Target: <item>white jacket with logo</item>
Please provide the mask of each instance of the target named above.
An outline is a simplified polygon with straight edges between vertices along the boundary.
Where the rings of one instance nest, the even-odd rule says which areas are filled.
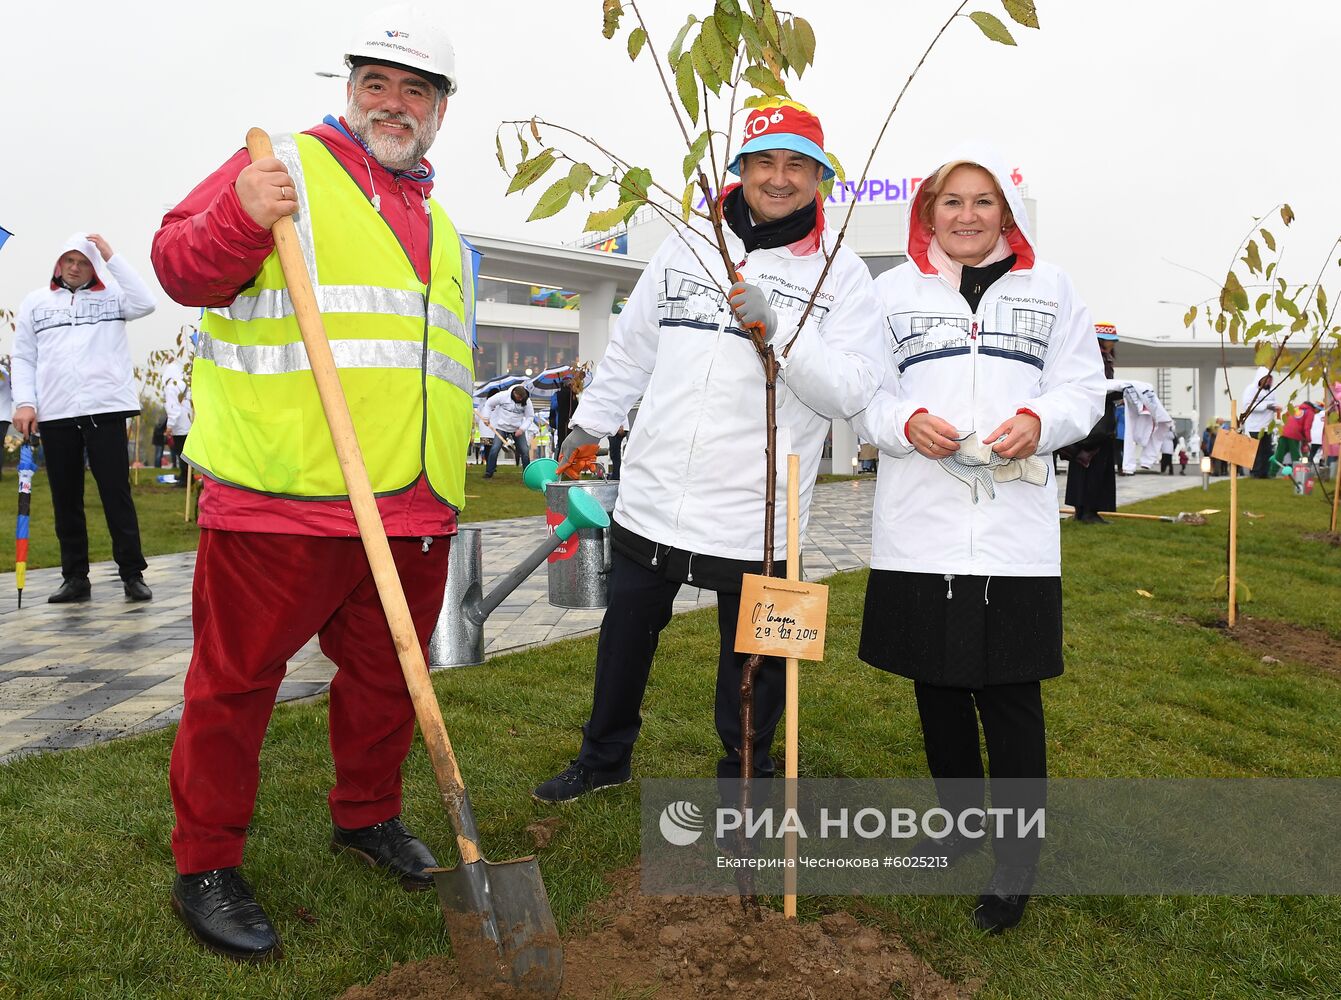
[[[571,421],[597,437],[616,433],[641,395],[641,406],[625,447],[615,519],[627,529],[663,545],[724,558],[757,561],[763,557],[766,418],[763,365],[720,291],[732,285],[716,245],[688,228],[665,239],[616,320],[610,344]],[[786,555],[786,454],[800,455],[800,506],[803,531],[830,418],[847,418],[864,408],[880,382],[882,361],[877,312],[868,266],[845,247],[840,249],[811,314],[783,366],[776,391],[778,476],[776,486],[775,557]],[[746,257],[742,243],[726,228],[728,248],[744,279],[760,287],[780,320],[773,345],[779,355],[793,333],[825,262],[821,253],[795,257],[787,248],[756,249]],[[836,234],[827,230],[823,243],[832,248]]]
[[[1064,271],[1035,257],[1024,204],[1008,174],[987,154],[961,156],[993,170],[1017,222],[1009,240],[1017,258],[1014,268],[988,288],[975,311],[926,259],[931,233],[916,220],[916,197],[909,209],[909,260],[876,279],[886,351],[886,378],[881,390],[852,424],[858,435],[877,444],[886,457],[879,467],[874,513],[871,566],[876,569],[959,575],[1042,577],[1060,575],[1060,536],[1057,493],[1050,456],[1057,449],[1084,438],[1102,413],[1106,385],[1091,316]],[[921,408],[950,422],[962,437],[974,431],[981,439],[1023,408],[1041,418],[1041,436],[1036,453],[1049,467],[1045,486],[1019,480],[993,483],[994,499],[981,489],[975,504],[969,487],[935,461],[916,452],[905,435],[906,422]]]
[[[83,253],[94,266],[97,280],[89,287],[72,292],[53,281],[26,296],[18,309],[12,367],[14,407],[34,406],[39,422],[94,414],[139,412],[140,404],[133,380],[133,371],[125,323],[152,313],[156,304],[150,291],[120,252],[106,262],[92,243],[78,233],[65,242],[56,259],[71,249]]]

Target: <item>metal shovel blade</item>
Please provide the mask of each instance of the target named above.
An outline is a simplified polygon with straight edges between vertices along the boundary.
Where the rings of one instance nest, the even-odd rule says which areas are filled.
[[[449,868],[431,869],[459,972],[465,984],[485,990],[498,985],[510,987],[516,996],[528,1000],[554,1000],[559,994],[563,976],[563,950],[538,865],[534,856],[496,863],[482,860]]]

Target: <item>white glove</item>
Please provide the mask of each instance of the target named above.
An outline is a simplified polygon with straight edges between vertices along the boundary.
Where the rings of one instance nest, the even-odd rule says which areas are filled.
[[[759,287],[739,280],[729,290],[729,299],[733,311],[743,327],[747,329],[752,325],[759,324],[763,326],[765,343],[771,342],[777,331],[778,321],[776,312],[769,306],[763,292]]]

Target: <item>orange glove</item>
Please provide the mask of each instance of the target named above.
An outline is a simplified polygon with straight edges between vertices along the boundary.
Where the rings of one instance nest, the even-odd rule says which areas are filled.
[[[599,449],[599,443],[577,446],[567,456],[564,462],[557,469],[557,473],[562,477],[574,480],[578,479],[582,473],[597,471],[596,457]]]

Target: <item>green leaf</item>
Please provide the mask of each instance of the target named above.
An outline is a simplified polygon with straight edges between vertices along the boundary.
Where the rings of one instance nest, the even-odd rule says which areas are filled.
[[[1237,344],[1239,341],[1239,334],[1242,324],[1240,316],[1236,313],[1231,318],[1228,329],[1228,336],[1231,344]]]
[[[772,106],[777,104],[777,98],[762,95],[753,94],[746,97],[742,103],[743,107],[749,109]]]
[[[1249,240],[1246,250],[1246,256],[1242,258],[1249,268],[1254,273],[1262,273],[1262,263],[1258,246],[1254,240]]]
[[[773,7],[771,0],[762,0],[761,26],[766,37],[775,47],[778,45],[780,32],[780,21]]]
[[[723,38],[716,23],[715,15],[710,15],[703,21],[698,40],[703,43],[704,52],[718,79],[723,81],[728,78],[732,69]]]
[[[1280,211],[1281,218],[1286,226],[1288,226],[1295,220],[1295,214],[1288,203],[1283,205]]]
[[[508,174],[506,162],[501,142],[501,138],[496,131],[496,154],[500,167],[506,175]]]
[[[1217,333],[1223,335],[1225,332],[1227,325],[1226,315],[1224,313],[1220,313],[1217,317],[1215,324],[1215,329]]]
[[[1264,273],[1267,280],[1270,280],[1278,262],[1274,261],[1267,265]],[[1338,261],[1338,265],[1341,265],[1341,261]]]
[[[1227,276],[1220,297],[1221,308],[1227,312],[1246,310],[1248,306],[1247,294],[1236,274],[1231,270]]]
[[[1270,293],[1262,293],[1257,299],[1255,305],[1255,311],[1259,316],[1263,313],[1270,299]]]
[[[813,28],[806,19],[799,17],[794,17],[792,23],[796,38],[795,41],[799,56],[805,66],[813,65],[816,46],[816,38]]]
[[[741,21],[741,36],[745,43],[747,59],[753,62],[758,62],[762,57],[762,43],[756,22],[752,19],[747,17]]]
[[[684,41],[690,28],[698,21],[697,17],[691,14],[678,33],[669,51],[669,60],[672,66],[678,67],[683,48]]]
[[[706,32],[701,29],[692,46],[690,52],[693,70],[702,81],[705,86],[715,94],[721,86],[722,81],[707,51]]]
[[[983,34],[991,40],[1002,44],[1014,46],[1016,43],[1005,25],[996,17],[990,13],[978,11],[970,14],[970,19],[979,27]]]
[[[695,184],[691,181],[686,187],[682,196],[681,205],[681,218],[687,223],[689,219],[693,202],[693,196],[695,189]]]
[[[1308,316],[1305,314],[1301,315],[1291,324],[1290,329],[1291,333],[1302,331],[1307,327],[1308,321]]]
[[[567,180],[572,191],[581,197],[584,193],[586,187],[594,175],[592,168],[587,163],[575,163],[571,168]]]
[[[618,29],[619,21],[623,14],[622,3],[618,0],[603,0],[603,21],[602,34],[607,39],[611,39]]]
[[[786,97],[787,91],[784,83],[769,70],[762,66],[754,65],[746,68],[743,75],[745,80],[762,93],[769,96]]]
[[[557,160],[553,148],[547,148],[535,157],[524,161],[520,164],[506,193],[510,194],[523,190],[533,184],[549,170]]]
[[[1263,342],[1256,347],[1254,357],[1255,364],[1262,366],[1269,366],[1273,359],[1274,351],[1274,345],[1269,342]]]
[[[1183,319],[1185,328],[1190,328],[1195,320],[1198,313],[1198,306],[1192,306],[1185,315]]]
[[[647,195],[652,182],[652,174],[645,168],[636,167],[628,170],[620,181],[620,195],[619,199],[621,203],[632,201],[639,204],[647,201]]]
[[[1276,248],[1276,244],[1274,236],[1264,228],[1260,230],[1260,234],[1269,251],[1275,252]]]
[[[529,150],[529,145],[524,136],[521,126],[518,126],[516,132],[520,150],[520,157],[524,161],[530,158]]]
[[[679,96],[691,122],[697,124],[699,113],[699,97],[698,82],[691,59],[680,59],[676,71],[676,85]]]
[[[836,156],[832,151],[826,150],[826,154],[835,172],[837,179],[840,183],[846,182],[846,174],[842,165]]]
[[[638,201],[630,201],[609,209],[590,213],[584,228],[584,232],[602,231],[610,229],[624,222],[640,207]]]
[[[613,175],[609,174],[604,174],[596,177],[589,190],[588,197],[593,198],[611,181]]]
[[[1037,29],[1040,27],[1035,6],[1034,0],[1003,0],[1003,6],[1012,20],[1026,27]]]
[[[706,151],[712,134],[706,130],[694,140],[689,153],[683,158],[683,176],[688,181],[701,161]]]
[[[743,18],[738,0],[717,0],[714,12],[714,17],[723,37],[726,47],[734,53],[740,38]]]
[[[574,192],[567,178],[562,178],[550,186],[541,197],[530,215],[526,221],[534,221],[555,215],[565,207]]]
[[[1316,301],[1320,320],[1325,324],[1327,316],[1327,299],[1325,290],[1320,284],[1316,291]]]
[[[1245,341],[1251,341],[1265,331],[1267,324],[1266,319],[1260,319],[1249,326],[1244,335]]]
[[[628,40],[628,53],[631,60],[636,60],[641,50],[647,39],[645,30],[640,26],[631,33]]]

